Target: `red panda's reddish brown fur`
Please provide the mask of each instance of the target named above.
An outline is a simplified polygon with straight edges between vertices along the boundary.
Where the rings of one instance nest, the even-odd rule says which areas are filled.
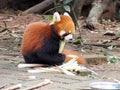
[[[33,51],[39,48],[41,48],[41,47],[43,44],[43,38],[41,37],[47,36],[49,39],[50,35],[50,28],[49,24],[41,22],[34,22],[30,24],[29,24],[26,28],[24,32],[23,40],[21,41],[23,41],[21,45],[21,50],[23,51],[21,51],[23,55],[27,53],[29,51]],[[45,31],[46,33],[47,34],[44,33]]]

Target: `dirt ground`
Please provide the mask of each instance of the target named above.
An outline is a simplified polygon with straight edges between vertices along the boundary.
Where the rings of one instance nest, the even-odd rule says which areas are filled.
[[[87,60],[90,63],[86,65],[85,66],[94,71],[99,75],[97,76],[92,75],[84,76],[79,75],[73,76],[69,76],[64,74],[58,73],[45,73],[31,74],[27,72],[28,68],[26,69],[19,69],[17,66],[19,63],[24,62],[23,58],[20,52],[20,46],[24,29],[28,23],[36,21],[46,21],[45,17],[37,15],[32,15],[32,14],[24,16],[20,16],[4,14],[0,14],[0,89],[3,89],[13,85],[21,83],[24,86],[19,90],[25,90],[25,88],[37,84],[45,79],[50,79],[53,83],[42,87],[37,89],[40,90],[75,90],[86,89],[90,89],[89,84],[95,81],[111,81],[120,80],[120,60],[116,63],[105,63],[107,58],[103,55],[105,54],[113,56],[118,56],[116,57],[120,58],[120,32],[119,35],[113,34],[120,30],[120,22],[113,21],[115,22],[108,21],[104,21],[101,25],[102,29],[93,31],[88,30],[83,27],[84,23],[84,20],[80,20],[79,25],[80,23],[81,31],[81,35],[83,39],[84,43],[82,46],[71,43],[67,43],[66,48],[68,48],[79,52],[84,55]],[[31,80],[25,77],[30,76],[34,76],[32,75],[36,76],[36,79],[32,80]],[[79,32],[77,31],[75,35],[76,39],[79,35]],[[112,33],[107,33],[107,31],[112,31]],[[6,28],[9,30],[5,30],[5,25],[6,23]]]

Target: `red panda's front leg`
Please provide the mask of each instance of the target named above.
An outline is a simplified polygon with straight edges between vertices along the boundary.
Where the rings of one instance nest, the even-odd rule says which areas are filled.
[[[64,61],[66,57],[64,54],[52,54],[54,55],[46,54],[38,54],[38,57],[40,60],[39,59],[40,63],[43,63],[51,65],[61,65]]]

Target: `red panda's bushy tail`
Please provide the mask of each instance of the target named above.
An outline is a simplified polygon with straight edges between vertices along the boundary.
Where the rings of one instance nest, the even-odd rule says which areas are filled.
[[[77,60],[78,64],[86,64],[86,61],[84,57],[78,53],[74,51],[70,50],[65,50],[67,49],[63,50],[63,54],[67,55],[66,56],[66,58],[64,62],[66,62],[72,59],[72,58],[68,56],[70,55],[75,55],[79,58]]]

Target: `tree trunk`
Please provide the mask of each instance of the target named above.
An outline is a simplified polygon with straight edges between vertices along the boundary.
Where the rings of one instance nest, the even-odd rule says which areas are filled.
[[[78,22],[77,22],[79,17],[81,13],[81,10],[83,6],[84,2],[84,0],[74,0],[72,7],[71,15],[73,19],[73,20],[75,23],[76,26]]]
[[[107,7],[112,1],[113,0],[96,0],[93,2],[93,6],[86,20],[87,25],[89,29],[94,29],[96,25],[97,27],[98,24],[98,20],[101,15],[103,12],[104,11],[105,11]]]
[[[9,2],[13,2],[13,4],[15,0],[0,0],[0,9],[3,9],[7,7]]]

